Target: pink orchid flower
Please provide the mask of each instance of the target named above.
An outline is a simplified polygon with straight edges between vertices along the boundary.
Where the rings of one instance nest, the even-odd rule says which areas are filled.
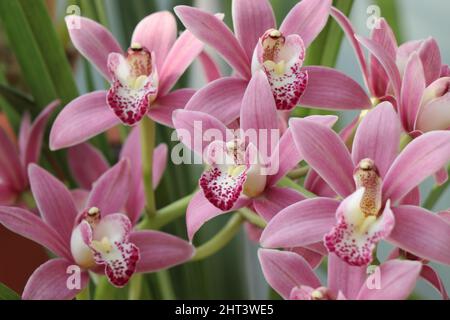
[[[258,134],[262,131],[267,133],[266,137],[270,137],[271,129],[277,132],[279,138],[279,124],[277,119],[275,102],[265,74],[260,70],[251,80],[245,93],[242,102],[239,130],[239,136],[234,134],[218,119],[206,113],[189,110],[178,110],[174,112],[173,121],[180,140],[189,148],[205,159],[210,166],[202,175],[199,182],[201,189],[191,201],[187,210],[187,218],[188,235],[191,240],[194,235],[205,222],[223,213],[247,206],[252,207],[267,221],[282,208],[304,198],[299,192],[286,188],[280,188],[275,185],[284,175],[301,161],[300,155],[296,149],[289,128],[274,147],[270,142],[257,139],[247,142],[245,138],[250,131]],[[313,116],[308,119],[331,126],[336,122],[337,116]],[[220,134],[220,139],[212,141],[194,141],[195,137],[203,139],[211,129]],[[277,169],[265,175],[262,168],[266,162],[277,165]],[[249,161],[255,154],[267,160],[253,162]],[[219,158],[220,154],[225,156],[228,161],[218,162],[213,157]],[[195,122],[202,124],[200,128],[196,128]],[[264,154],[260,154],[261,150],[265,150]],[[204,158],[204,151],[208,152]]]
[[[151,272],[172,266],[189,260],[193,254],[193,248],[185,241],[171,235],[155,231],[133,231],[133,224],[125,214],[120,213],[126,202],[130,183],[130,173],[128,161],[123,160],[104,173],[94,184],[83,211],[77,210],[74,200],[65,186],[46,171],[35,165],[29,166],[29,174],[31,189],[35,198],[41,217],[24,209],[9,207],[0,207],[0,222],[7,228],[42,245],[58,256],[39,267],[30,278],[23,292],[23,299],[71,299],[87,285],[89,280],[88,271],[104,273],[112,284],[118,287],[124,286],[135,272]],[[80,271],[80,286],[74,289],[66,284],[71,273],[67,270],[75,267]]]
[[[95,148],[89,144],[84,143],[68,149],[68,164],[74,178],[80,188],[72,191],[73,195],[80,207],[84,207],[93,183],[105,172],[109,169],[109,164],[101,153]],[[142,164],[140,134],[139,128],[133,128],[126,140],[120,154],[120,160],[126,159],[130,162],[131,172],[131,178],[129,189],[129,195],[125,205],[125,211],[133,224],[137,223],[143,212],[145,207],[145,199],[143,182],[142,177]],[[156,189],[163,175],[167,165],[168,148],[165,144],[161,144],[154,149],[153,156],[153,187]]]
[[[374,29],[370,39],[364,38],[356,35],[350,22],[341,12],[333,8],[331,14],[341,26],[346,33],[355,51],[361,67],[364,79],[372,97],[382,101],[391,101],[399,114],[404,130],[414,137],[423,133],[435,130],[446,130],[450,128],[450,70],[448,66],[442,64],[440,49],[436,41],[432,37],[425,40],[407,42],[399,46],[392,30],[384,19],[379,19],[379,26]],[[360,44],[364,45],[371,53],[367,62]]]
[[[171,126],[171,115],[173,110],[184,107],[196,90],[190,89],[181,89],[169,92],[179,78],[203,49],[203,44],[186,30],[177,40],[177,28],[174,16],[168,12],[158,12],[148,16],[139,23],[134,31],[130,48],[124,53],[118,43],[107,29],[88,18],[68,16],[66,20],[72,42],[81,54],[89,60],[111,84],[109,91],[99,91],[86,94],[76,99],[64,108],[55,121],[50,136],[50,147],[54,150],[76,145],[120,123],[127,125],[134,125],[147,115],[156,121]],[[74,26],[74,18],[79,20],[79,28]]]
[[[450,131],[436,131],[427,133],[414,140],[397,156],[401,130],[398,118],[391,104],[385,101],[368,113],[357,130],[351,155],[339,136],[332,130],[322,125],[301,119],[292,121],[291,128],[296,144],[305,160],[343,200],[328,198],[318,198],[306,200],[293,205],[278,213],[270,222],[262,234],[261,242],[264,247],[285,248],[304,246],[324,239],[327,249],[352,265],[362,266],[371,262],[374,248],[380,240],[386,239],[396,246],[423,258],[450,265],[450,224],[444,222],[443,218],[417,206],[418,191],[416,187],[450,160]]]
[[[235,75],[214,81],[198,91],[186,105],[186,110],[201,111],[211,114],[225,124],[230,124],[239,117],[244,93],[253,75],[262,70],[268,78],[278,110],[291,110],[297,105],[328,109],[362,109],[370,107],[370,101],[362,88],[352,79],[333,69],[315,66],[309,67],[302,67],[305,56],[305,50],[321,31],[327,22],[332,0],[301,0],[288,14],[278,30],[271,5],[268,0],[234,0],[232,9],[234,29],[234,34],[218,17],[199,9],[186,6],[175,7],[175,12],[186,27],[198,38],[215,49],[234,69]]]
[[[23,192],[26,191],[29,185],[27,173],[27,168],[30,163],[37,163],[40,157],[43,138],[47,122],[51,114],[58,105],[58,100],[47,106],[38,116],[32,124],[28,113],[23,117],[18,138],[18,147],[8,137],[5,131],[0,128],[0,205],[11,205],[20,202],[20,197]]]
[[[350,266],[333,254],[328,255],[328,285],[324,286],[306,261],[299,255],[291,252],[266,249],[260,249],[258,255],[265,278],[272,288],[285,299],[297,300],[405,300],[413,292],[422,267],[421,262],[402,260],[390,260],[381,264],[373,277],[367,274],[367,268]]]

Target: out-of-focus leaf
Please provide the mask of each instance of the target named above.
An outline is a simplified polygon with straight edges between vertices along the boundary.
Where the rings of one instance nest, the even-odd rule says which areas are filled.
[[[10,103],[0,94],[0,111],[2,111],[6,116],[9,122],[13,128],[16,133],[18,129],[19,128],[21,119],[20,120],[20,115]],[[0,68],[0,85],[4,85],[3,86],[7,85],[7,80],[5,76],[3,68]]]
[[[26,94],[19,91],[6,85],[0,83],[0,95],[13,107],[15,111],[19,111],[21,113],[25,111],[30,111],[32,115],[36,115],[37,111],[36,105],[32,98]]]
[[[32,1],[26,0],[19,0],[35,38],[52,80],[57,94],[57,98],[61,99],[63,106],[78,96],[78,90],[73,76],[72,71],[61,42],[58,36],[52,21],[47,11],[45,4],[43,0],[36,0]]]
[[[14,291],[2,283],[0,283],[0,300],[19,300],[21,299],[19,295]]]
[[[2,0],[0,3],[0,16],[4,29],[21,68],[22,74],[28,85],[39,107],[43,107],[52,101],[57,97],[57,93],[47,66],[31,27],[28,21],[25,13],[20,2],[15,0]],[[44,31],[39,26],[37,30]],[[33,3],[33,0],[28,3]]]

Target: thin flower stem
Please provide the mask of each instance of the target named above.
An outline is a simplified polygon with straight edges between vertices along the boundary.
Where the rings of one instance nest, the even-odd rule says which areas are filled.
[[[155,123],[148,117],[146,116],[142,119],[141,124],[142,168],[146,202],[146,210],[147,214],[150,219],[155,217],[156,213],[155,197],[152,180],[153,176],[152,168],[153,166],[153,153],[155,145]]]
[[[312,198],[317,197],[315,194],[309,191],[302,186],[296,183],[289,178],[287,177],[285,177],[278,182],[278,186],[283,187],[287,187],[292,188],[298,191],[308,198]]]
[[[178,200],[157,211],[157,213],[155,217],[151,219],[145,218],[136,228],[140,230],[151,229],[159,229],[163,227],[178,218],[183,216],[185,213],[189,203],[192,198],[194,194],[191,194]]]
[[[89,282],[88,284],[80,293],[76,295],[76,300],[90,300],[90,289]]]
[[[258,227],[262,229],[266,227],[267,223],[267,222],[254,212],[253,211],[245,207],[238,210],[239,214],[249,222]]]
[[[427,197],[423,205],[423,207],[431,211],[449,186],[450,184],[450,180],[447,180],[443,185],[434,187]],[[450,176],[450,167],[447,168],[447,172]]]
[[[245,220],[239,213],[235,213],[230,219],[223,229],[217,233],[214,237],[207,242],[196,249],[196,253],[191,261],[196,261],[204,259],[218,252],[230,242],[238,232],[242,224]]]
[[[308,172],[310,168],[308,167],[310,166],[304,166],[304,167],[292,170],[286,175],[291,179],[298,179],[304,177]]]

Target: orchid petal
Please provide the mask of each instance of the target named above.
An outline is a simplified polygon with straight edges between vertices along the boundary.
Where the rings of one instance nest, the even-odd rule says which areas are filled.
[[[369,74],[367,65],[365,57],[362,48],[360,44],[357,40],[355,36],[355,31],[353,28],[352,24],[348,18],[340,11],[337,8],[333,7],[331,9],[331,15],[336,21],[340,25],[354,50],[363,74],[364,82],[369,89]]]
[[[383,182],[383,199],[389,199],[394,202],[400,199],[429,176],[435,173],[447,164],[450,159],[450,132],[446,131],[435,131],[424,134],[413,140],[403,151],[394,162],[387,173]]]
[[[419,185],[418,187],[413,188],[407,195],[400,200],[400,204],[403,205],[409,205],[420,206],[421,198]]]
[[[25,178],[23,174],[21,163],[17,147],[15,146],[6,133],[1,127],[0,129],[0,181],[3,183],[8,185],[17,191],[21,191],[26,185]]]
[[[48,261],[33,272],[25,287],[22,297],[25,300],[71,300],[87,286],[89,281],[89,276],[87,272],[81,272],[79,287],[69,288],[69,278],[73,272],[74,263],[64,259],[53,259]]]
[[[445,264],[450,264],[450,223],[444,223],[441,217],[419,207],[413,206],[400,206],[393,209],[395,215],[396,223],[388,240],[395,245],[417,256],[430,260],[436,261]]]
[[[296,119],[291,122],[291,127],[296,145],[306,161],[330,186],[334,190],[340,195],[344,197],[352,193],[355,189],[353,178],[353,172],[354,166],[350,155],[344,143],[335,132],[325,126],[306,120]]]
[[[22,118],[19,130],[18,140],[19,152],[21,155],[26,153],[26,147],[30,136],[31,124],[31,116],[29,112],[27,110],[22,116]]]
[[[239,117],[243,98],[248,82],[244,80],[232,77],[225,77],[212,82],[207,85],[196,93],[188,103],[185,109],[195,111],[201,111],[209,114],[215,117],[225,124],[229,124]]]
[[[339,205],[339,201],[326,198],[315,198],[301,201],[286,208],[275,215],[266,227],[261,237],[260,242],[263,247],[274,248],[280,247],[287,248],[301,247],[321,241],[323,237],[332,227],[335,222],[335,217],[336,211]]]
[[[50,226],[43,221],[35,214],[21,208],[5,207],[0,207],[0,223],[4,225],[8,229],[49,249],[51,251],[59,256],[71,260],[71,255],[68,249],[69,248],[62,237]]]
[[[440,277],[437,271],[434,270],[432,266],[427,265],[423,265],[422,268],[420,276],[430,283],[441,295],[443,300],[449,300],[449,297],[441,278]]]
[[[87,203],[87,208],[94,207],[99,208],[103,217],[104,217],[110,214],[120,212],[124,207],[127,200],[130,189],[130,167],[127,160],[121,160],[121,161],[103,174],[93,185]]]
[[[375,108],[366,115],[358,127],[354,139],[352,153],[353,162],[356,164],[362,160],[367,158],[373,160],[380,173],[381,177],[384,177],[390,166],[398,154],[401,131],[400,122],[397,114],[392,106],[389,102],[384,102]]]
[[[155,102],[151,107],[148,114],[150,118],[159,123],[169,127],[173,127],[172,119],[172,115],[175,110],[185,108],[185,107],[194,94],[196,90],[187,88],[183,89],[176,90],[164,96],[159,96]]]
[[[208,131],[215,134],[214,139],[218,141],[225,141],[227,137],[227,129],[223,123],[209,114],[203,112],[186,110],[176,110],[173,114],[173,122],[177,131],[178,139],[186,146],[200,155],[202,155],[211,141],[205,141],[204,135]]]
[[[177,237],[158,231],[139,231],[137,232],[132,232],[130,236],[130,241],[138,247],[140,252],[140,259],[137,264],[137,272],[148,273],[168,268],[188,261],[194,255],[194,248],[187,242]]]
[[[75,204],[69,191],[63,183],[58,180],[48,172],[36,165],[31,164],[28,169],[31,190],[35,199],[38,208],[44,221],[56,230],[57,230],[67,245],[70,243],[71,234],[77,214],[77,210]]]
[[[420,59],[417,53],[413,53],[407,63],[403,80],[401,91],[401,98],[399,110],[401,119],[404,127],[409,131],[413,131],[415,129],[414,125],[418,114],[425,88],[426,82],[425,84],[424,71]]]
[[[147,16],[139,22],[134,31],[132,37],[132,43],[138,43],[149,51],[155,53],[156,65],[158,70],[161,70],[164,62],[177,37],[177,27],[175,17],[168,11],[160,11]]]
[[[355,81],[351,78],[337,70],[325,67],[312,66],[301,69],[308,73],[308,83],[305,91],[300,100],[299,104],[310,107],[323,109],[342,110],[367,109],[371,107],[371,103],[369,98],[363,88]]]
[[[194,195],[189,204],[186,213],[186,220],[188,237],[191,242],[196,233],[201,227],[205,223],[215,217],[222,214],[226,213],[213,205],[206,199],[203,192],[199,191]],[[246,205],[246,201],[240,199],[232,210],[236,210]]]
[[[436,40],[432,38],[427,38],[429,39],[424,40],[421,45],[418,51],[423,66],[424,74],[427,86],[433,82],[440,77],[442,64],[441,55],[439,47]]]
[[[202,52],[201,52],[199,56],[199,60],[203,68],[205,76],[207,83],[214,81],[220,78],[221,78],[221,71],[219,66],[216,62],[209,54],[204,51]]]
[[[380,18],[377,23],[378,24],[376,28],[374,28],[371,37],[372,41],[373,41],[382,47],[384,51],[389,57],[395,61],[398,46],[396,41],[395,36],[391,28],[384,18]],[[370,58],[371,83],[372,89],[376,97],[381,97],[385,95],[387,91],[389,84],[389,78],[383,68],[379,61],[374,57],[371,54],[369,60]]]
[[[194,60],[202,51],[205,45],[200,41],[189,31],[184,31],[178,38],[169,52],[160,73],[160,83],[158,89],[158,94],[163,95],[170,91],[171,89],[181,76],[191,64]]]
[[[254,199],[253,204],[255,211],[267,221],[269,221],[277,214],[282,210],[287,207],[293,204],[305,199],[305,197],[296,191],[288,188],[281,188],[272,186],[265,191],[264,195],[260,198]]]
[[[289,299],[292,289],[301,285],[306,285],[315,288],[321,285],[319,280],[307,262],[299,255],[293,252],[263,249],[259,249],[258,254],[264,276],[267,281],[273,289],[279,293],[284,299]]]
[[[293,34],[297,34],[301,36],[304,42],[306,47],[315,39],[325,26],[329,16],[332,2],[331,0],[323,0],[319,1],[315,0],[302,0],[294,7],[290,11],[280,26],[280,31],[284,34],[288,35]]]
[[[178,6],[174,8],[175,12],[186,27],[191,32],[200,40],[214,48],[234,69],[238,73],[244,78],[250,78],[250,61],[245,52],[229,28],[219,19],[215,16],[202,10],[186,6]]]
[[[346,299],[356,299],[361,287],[366,281],[366,266],[351,266],[336,255],[331,252],[328,256],[328,287],[335,295],[339,292],[344,295],[345,295]]]
[[[86,141],[91,138],[111,128],[120,123],[119,120],[109,108],[106,101],[106,91],[98,91],[81,96],[74,100],[65,107],[60,113],[53,124],[50,135],[50,146],[51,150],[55,150],[70,147]]]
[[[78,16],[66,16],[66,22],[70,37],[74,45],[80,53],[96,66],[96,67],[105,78],[109,80],[111,79],[107,66],[108,55],[113,52],[120,53],[124,53],[117,41],[109,31],[105,27],[90,19]]]
[[[422,266],[420,262],[410,261],[391,260],[384,263],[380,266],[380,288],[372,288],[368,285],[362,286],[357,298],[360,300],[402,300],[407,299],[414,289],[420,273]]]
[[[26,144],[24,157],[23,162],[26,168],[30,163],[37,163],[39,160],[43,138],[48,120],[53,112],[59,104],[59,101],[55,101],[47,106],[39,115],[36,119],[31,126],[28,138]]]
[[[450,101],[450,92],[440,97],[435,99],[431,101],[425,105],[422,105],[418,112],[416,125],[415,126],[419,131],[426,132],[436,130],[446,130],[450,128],[450,107],[449,109]]]
[[[358,36],[356,36],[357,40],[368,49],[373,56],[377,59],[384,69],[390,80],[392,85],[393,85],[394,93],[396,97],[400,97],[401,87],[401,78],[400,73],[395,63],[395,61],[389,54],[385,52],[384,48],[379,44],[373,40]]]
[[[109,167],[108,162],[100,151],[88,143],[84,143],[68,149],[68,164],[71,171],[72,175],[80,187],[90,191],[92,185]]]
[[[276,24],[274,14],[270,2],[267,0],[234,0],[232,3],[232,13],[234,29],[235,34],[239,42],[246,53],[248,58],[251,59],[255,47],[259,38],[268,30],[274,28]]]

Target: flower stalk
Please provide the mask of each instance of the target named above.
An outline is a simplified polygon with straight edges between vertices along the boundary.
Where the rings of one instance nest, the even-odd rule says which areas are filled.
[[[155,145],[155,138],[156,134],[154,121],[148,117],[144,117],[141,122],[141,133],[142,155],[142,169],[144,185],[146,202],[146,213],[150,219],[154,218],[156,214],[156,208],[154,191],[152,182],[153,174],[153,152]]]

